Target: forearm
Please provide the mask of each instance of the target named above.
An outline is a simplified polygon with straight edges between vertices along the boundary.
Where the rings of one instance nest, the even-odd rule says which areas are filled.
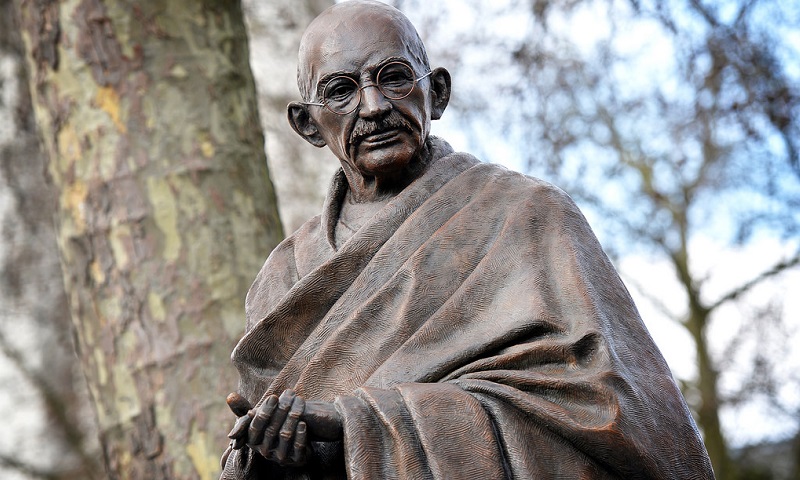
[[[317,441],[334,441],[341,440],[343,436],[342,422],[341,417],[334,405],[330,402],[311,400],[307,400],[303,414],[301,418],[306,424],[312,440]]]

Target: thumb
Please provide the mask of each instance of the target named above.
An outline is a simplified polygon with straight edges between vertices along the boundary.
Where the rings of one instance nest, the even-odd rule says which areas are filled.
[[[248,400],[236,392],[233,392],[228,395],[226,399],[226,403],[236,416],[240,417],[246,415],[247,413],[252,407]]]

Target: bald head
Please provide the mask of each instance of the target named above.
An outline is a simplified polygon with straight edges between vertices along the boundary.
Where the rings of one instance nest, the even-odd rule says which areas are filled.
[[[309,101],[313,95],[317,80],[327,72],[320,73],[320,67],[330,60],[336,58],[339,63],[349,57],[362,55],[371,50],[380,51],[383,47],[388,51],[397,51],[399,46],[417,71],[426,72],[431,69],[424,46],[415,28],[404,14],[393,7],[374,0],[352,0],[336,4],[322,12],[307,28],[301,40],[298,59],[297,83],[303,99]]]

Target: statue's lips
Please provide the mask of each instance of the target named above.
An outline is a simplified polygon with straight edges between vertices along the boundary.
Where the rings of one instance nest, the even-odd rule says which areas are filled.
[[[396,140],[398,136],[402,133],[402,129],[392,129],[370,134],[361,138],[358,142],[360,145],[371,146],[380,146],[383,144],[392,142]]]

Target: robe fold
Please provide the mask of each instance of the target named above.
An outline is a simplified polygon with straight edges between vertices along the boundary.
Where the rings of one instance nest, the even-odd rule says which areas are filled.
[[[666,364],[644,326],[628,292],[577,207],[565,193],[550,184],[450,150],[444,141],[433,139],[438,154],[425,173],[394,198],[337,250],[333,232],[347,185],[342,171],[335,176],[323,214],[309,221],[271,253],[247,296],[247,331],[231,356],[241,376],[240,392],[253,403],[291,387],[306,398],[333,401],[343,420],[344,442],[313,444],[317,459],[303,468],[279,468],[245,448],[230,455],[221,479],[292,478],[407,479],[601,479],[610,478],[713,479],[708,457],[692,418]]]

